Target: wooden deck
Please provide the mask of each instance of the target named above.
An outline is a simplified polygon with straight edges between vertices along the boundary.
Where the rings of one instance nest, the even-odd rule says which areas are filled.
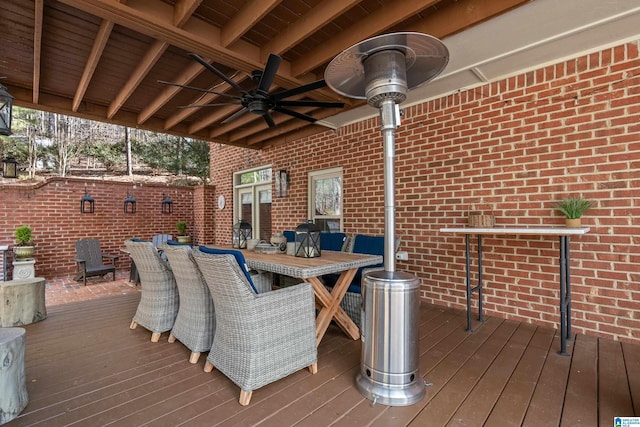
[[[354,387],[354,377],[359,367],[361,342],[350,340],[332,324],[319,348],[318,372],[315,376],[304,370],[255,391],[248,407],[238,405],[239,389],[218,371],[203,373],[204,357],[195,366],[188,363],[189,352],[178,342],[169,345],[166,332],[159,343],[150,343],[150,333],[143,328],[132,330],[128,328],[140,295],[129,294],[50,307],[48,320],[27,326],[26,368],[30,403],[19,417],[5,425],[158,426],[262,425],[267,426],[365,426],[517,425],[536,426],[568,425],[612,426],[614,416],[640,416],[640,346],[621,343],[580,335],[569,346],[570,357],[558,356],[559,340],[554,330],[490,317],[471,334],[464,332],[465,314],[461,311],[423,304],[420,313],[420,370],[429,384],[426,397],[415,405],[404,407],[373,406]]]

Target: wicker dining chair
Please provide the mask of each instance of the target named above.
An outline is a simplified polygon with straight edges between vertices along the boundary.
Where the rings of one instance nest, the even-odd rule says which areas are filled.
[[[269,292],[257,294],[252,290],[247,278],[233,255],[207,254],[194,249],[193,256],[211,292],[216,310],[216,331],[213,343],[205,365],[205,372],[209,372],[215,367],[241,388],[239,401],[241,405],[249,405],[253,390],[285,377],[305,367],[313,374],[317,372],[317,353],[315,341],[315,306],[313,289],[309,282]]]
[[[192,250],[189,245],[173,245],[163,244],[159,246],[167,257],[171,267],[177,284],[180,302],[177,316],[169,337],[168,341],[173,343],[176,339],[192,351],[189,361],[193,364],[197,363],[201,353],[209,351],[212,345],[215,329],[215,317],[214,304],[209,289],[202,276],[199,269],[191,255]]]
[[[152,242],[141,241],[137,242],[126,240],[125,245],[136,265],[140,279],[142,293],[139,304],[130,326],[134,330],[139,324],[152,332],[151,342],[157,342],[161,334],[172,329],[179,307],[179,296],[175,280],[172,272],[168,265],[162,260],[157,249]]]

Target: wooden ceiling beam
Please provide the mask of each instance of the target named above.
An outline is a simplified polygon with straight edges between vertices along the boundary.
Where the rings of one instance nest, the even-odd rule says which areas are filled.
[[[220,35],[220,42],[222,46],[227,47],[239,39],[244,33],[250,29],[283,0],[249,0],[242,8],[222,29]]]
[[[155,41],[138,64],[118,94],[111,103],[108,110],[108,118],[112,118],[130,97],[157,62],[169,46],[168,42],[159,41]],[[173,14],[173,22],[176,27],[182,27],[191,16],[203,0],[183,0],[177,3]]]
[[[314,8],[294,22],[279,32],[279,34],[264,45],[261,50],[261,60],[266,61],[270,53],[281,54],[297,44],[304,39],[310,36],[319,29],[323,27],[345,11],[360,3],[363,0],[326,0],[321,2]]]
[[[40,88],[41,58],[42,33],[43,27],[44,0],[36,0],[34,6],[34,36],[33,38],[34,42],[33,51],[33,69],[32,92],[32,99],[34,104],[38,104]]]
[[[347,29],[322,43],[320,47],[291,64],[291,73],[295,76],[300,76],[332,60],[336,54],[357,43],[372,36],[381,34],[387,29],[425,9],[439,2],[439,0],[402,0],[383,5],[365,18],[353,24]]]
[[[76,89],[72,105],[72,111],[77,112],[86,92],[86,91],[95,71],[98,63],[102,55],[114,25],[113,22],[106,20],[102,20],[100,27],[94,39],[93,45],[87,61],[84,68],[82,77],[81,78]]]

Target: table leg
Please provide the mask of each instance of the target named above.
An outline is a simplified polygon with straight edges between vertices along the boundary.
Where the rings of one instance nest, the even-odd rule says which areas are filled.
[[[340,306],[342,300],[357,271],[357,268],[342,272],[330,294],[318,278],[309,278],[305,280],[312,283],[317,303],[321,308],[316,320],[316,345],[319,345],[332,319],[335,319],[339,327],[350,337],[355,340],[360,339],[360,332],[358,327],[348,316]]]
[[[466,234],[465,242],[466,246],[466,285],[467,307],[467,325],[466,332],[473,332],[471,321],[471,299],[474,292],[478,291],[478,321],[483,322],[483,318],[482,311],[483,313],[482,303],[483,297],[482,290],[483,286],[482,275],[482,236],[477,234],[478,248],[478,285],[474,287],[471,286],[470,263],[470,235]]]
[[[571,307],[570,284],[570,274],[569,263],[570,259],[569,252],[569,236],[560,236],[560,253],[559,257],[560,269],[560,324],[561,348],[558,354],[565,356],[569,355],[566,350],[566,340],[571,340]]]

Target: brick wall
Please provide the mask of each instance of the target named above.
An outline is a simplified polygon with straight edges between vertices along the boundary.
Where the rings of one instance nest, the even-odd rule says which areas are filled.
[[[415,273],[422,281],[421,297],[429,303],[465,308],[464,236],[443,235],[438,228],[465,225],[470,207],[494,211],[499,225],[562,225],[564,219],[554,211],[555,202],[567,196],[581,194],[596,203],[582,220],[592,230],[588,235],[571,239],[573,326],[577,332],[640,343],[640,59],[636,42],[597,52],[472,89],[463,89],[444,97],[406,108],[403,121],[396,134],[396,228],[410,261],[399,263],[397,268]],[[212,145],[212,159],[225,159],[225,164],[211,170],[218,193],[226,196],[229,207],[216,213],[216,239],[228,239],[231,224],[232,172],[262,165],[290,171],[291,181],[289,197],[273,199],[273,230],[290,229],[306,218],[308,172],[338,166],[344,167],[344,225],[346,233],[384,233],[383,178],[383,154],[379,120],[374,118],[257,152],[223,145]],[[485,307],[488,314],[557,328],[558,315],[558,239],[554,237],[516,236],[484,237]]]
[[[211,199],[212,187],[184,187],[89,180],[70,178],[54,178],[42,183],[34,185],[17,184],[6,179],[0,189],[0,244],[14,245],[13,232],[17,226],[28,225],[32,228],[34,241],[36,245],[36,275],[48,278],[69,275],[75,271],[75,241],[84,238],[99,238],[103,252],[118,254],[126,239],[133,237],[149,239],[156,234],[176,234],[176,221],[186,220],[195,243],[213,243],[213,212]],[[95,214],[80,214],[80,202],[86,182],[88,191],[95,200]],[[137,213],[125,214],[122,207],[128,190],[136,200]],[[161,214],[161,204],[164,193],[174,201],[172,214]],[[118,268],[129,268],[129,257],[121,253],[121,258],[117,264]]]

